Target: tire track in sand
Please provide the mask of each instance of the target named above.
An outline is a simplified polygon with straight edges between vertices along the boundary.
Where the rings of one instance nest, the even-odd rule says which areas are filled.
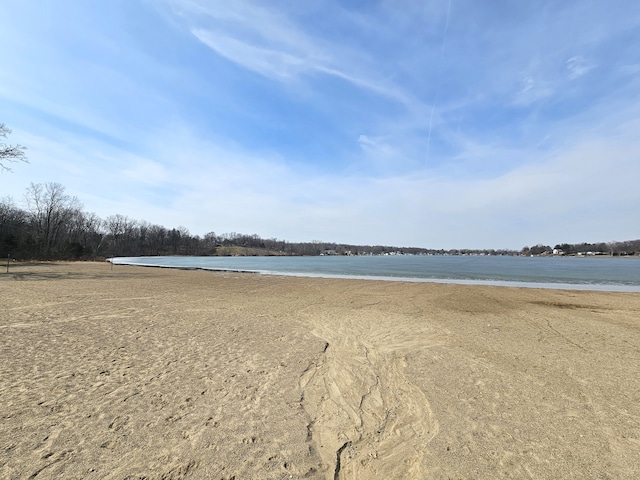
[[[308,427],[311,448],[316,450],[323,462],[322,468],[327,479],[398,478],[422,478],[422,466],[430,442],[438,433],[438,423],[424,394],[404,373],[406,355],[412,351],[442,344],[442,337],[412,316],[360,310],[351,311],[348,319],[341,315],[339,310],[332,312],[325,309],[315,314],[308,310],[301,312],[303,322],[307,323],[313,333],[327,342],[324,354],[304,372],[300,380],[304,407],[312,419]]]

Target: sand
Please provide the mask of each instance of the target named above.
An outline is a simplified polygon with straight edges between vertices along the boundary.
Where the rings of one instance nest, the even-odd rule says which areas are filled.
[[[99,262],[14,266],[0,278],[0,479],[96,478],[123,479],[378,479],[401,478],[428,479],[640,479],[640,294],[287,277],[119,266]]]

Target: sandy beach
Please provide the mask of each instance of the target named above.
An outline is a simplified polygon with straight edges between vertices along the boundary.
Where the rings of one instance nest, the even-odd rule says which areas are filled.
[[[268,276],[121,266],[104,263],[58,263],[35,265],[12,265],[9,273],[0,272],[0,479],[286,479],[290,478],[333,479],[640,479],[640,294]]]

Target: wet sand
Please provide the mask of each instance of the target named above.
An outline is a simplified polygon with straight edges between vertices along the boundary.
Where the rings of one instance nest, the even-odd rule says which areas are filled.
[[[15,266],[0,278],[0,478],[221,479],[355,479],[640,478],[640,294],[268,276],[108,265],[104,263],[64,263]]]

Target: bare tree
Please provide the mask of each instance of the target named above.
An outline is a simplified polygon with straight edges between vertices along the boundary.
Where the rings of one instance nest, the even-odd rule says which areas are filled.
[[[139,237],[138,225],[137,221],[121,214],[108,216],[105,220],[105,226],[112,242],[112,254],[116,255],[135,254],[135,240]]]
[[[32,184],[27,190],[26,199],[38,254],[42,258],[49,258],[53,256],[59,256],[62,252],[62,248],[65,240],[64,236],[68,233],[69,224],[74,214],[82,208],[77,198],[65,194],[65,189],[60,183]]]
[[[204,235],[203,241],[203,245],[207,254],[211,254],[215,253],[218,241],[216,234],[212,231]]]
[[[138,222],[138,250],[140,254],[144,255],[148,254],[147,250],[149,246],[149,234],[151,226],[149,222],[143,220]]]
[[[148,234],[152,252],[155,252],[155,256],[164,253],[166,240],[167,240],[167,230],[164,226],[154,224],[149,227]]]
[[[105,232],[103,226],[103,222],[94,212],[88,213],[81,210],[73,211],[69,225],[69,231],[70,253],[73,258],[91,258],[95,259],[100,252],[98,252],[105,238]]]
[[[9,145],[3,142],[0,142],[0,171],[6,170],[7,171],[12,171],[7,165],[7,163],[15,163],[20,161],[27,162],[25,151],[26,147],[19,145]],[[0,138],[5,139],[12,131],[4,124],[0,122]]]
[[[0,257],[6,258],[7,255],[17,253],[23,240],[26,220],[26,216],[24,212],[15,206],[10,196],[0,199]]]

